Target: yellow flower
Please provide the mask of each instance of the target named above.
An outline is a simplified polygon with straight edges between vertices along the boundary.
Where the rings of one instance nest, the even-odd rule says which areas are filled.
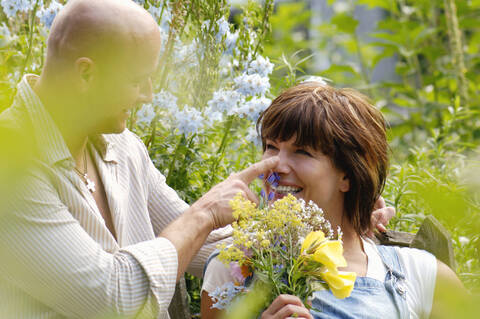
[[[343,256],[343,247],[340,241],[336,240],[331,240],[321,243],[315,251],[313,255],[314,260],[321,263],[327,267],[330,271],[336,273],[337,271],[337,267],[343,267],[347,266],[346,260]]]
[[[351,293],[353,289],[356,278],[356,272],[348,272],[340,271],[335,274],[329,271],[327,271],[321,274],[322,279],[326,281],[334,296],[341,299],[348,297]]]
[[[301,250],[301,254],[305,253],[309,254],[316,250],[315,249],[321,242],[325,240],[325,236],[323,232],[321,231],[315,231],[309,233],[304,240],[302,244]]]

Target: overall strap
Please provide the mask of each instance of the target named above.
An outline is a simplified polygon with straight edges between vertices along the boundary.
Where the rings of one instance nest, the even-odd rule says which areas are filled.
[[[377,248],[380,256],[387,270],[384,283],[386,289],[390,294],[400,315],[400,318],[410,318],[410,314],[408,310],[408,306],[406,300],[407,289],[406,288],[406,280],[404,267],[400,261],[396,248],[392,246],[381,246],[380,244]]]
[[[221,250],[215,249],[210,255],[205,263],[203,270],[203,274],[202,277],[205,277],[206,270],[209,264],[213,259],[219,255],[220,251]]]

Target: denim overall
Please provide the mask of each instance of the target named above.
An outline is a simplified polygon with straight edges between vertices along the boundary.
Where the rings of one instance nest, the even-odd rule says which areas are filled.
[[[406,300],[406,287],[404,270],[394,247],[388,246],[376,246],[380,256],[387,270],[387,272],[384,282],[368,277],[357,277],[352,293],[348,298],[342,299],[338,299],[334,297],[330,290],[315,291],[313,295],[312,306],[320,311],[311,311],[312,315],[317,319],[322,318],[339,318],[346,319],[355,318],[384,319],[397,318],[401,319],[410,318],[410,314],[408,308]]]
[[[368,277],[357,277],[355,282],[353,291],[349,297],[344,299],[337,299],[329,290],[315,291],[312,297],[312,307],[320,312],[312,310],[311,312],[315,319],[331,319],[335,318],[342,319],[364,318],[373,319],[391,319],[395,318],[402,319],[408,319],[410,316],[406,300],[406,287],[404,270],[394,247],[388,246],[376,246],[380,256],[387,270],[386,276],[384,282]],[[217,249],[208,259],[205,265],[204,273],[209,262],[219,254]]]

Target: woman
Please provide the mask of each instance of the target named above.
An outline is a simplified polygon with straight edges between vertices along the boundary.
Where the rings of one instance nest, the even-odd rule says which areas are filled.
[[[267,185],[267,193],[273,191],[275,201],[289,193],[307,201],[312,200],[323,209],[334,230],[339,225],[343,232],[344,255],[348,266],[340,270],[357,272],[357,279],[351,297],[337,300],[328,290],[314,292],[312,306],[322,311],[310,313],[297,297],[285,295],[280,296],[262,313],[262,318],[284,318],[288,317],[321,318],[428,318],[435,306],[434,293],[437,281],[445,279],[460,288],[460,283],[454,272],[427,252],[415,249],[377,246],[364,236],[370,229],[371,212],[384,187],[388,165],[388,147],[383,116],[362,94],[350,89],[337,89],[314,82],[306,82],[287,90],[277,97],[261,116],[257,124],[260,128],[264,154],[263,158],[278,156],[280,160],[274,171],[280,176],[279,186]],[[214,288],[232,280],[228,268],[215,259],[208,266],[205,276],[202,295],[202,318],[215,318],[219,313],[209,307],[212,302],[208,295]]]

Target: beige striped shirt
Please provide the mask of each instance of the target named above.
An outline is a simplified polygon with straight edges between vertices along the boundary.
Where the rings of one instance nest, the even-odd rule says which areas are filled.
[[[164,228],[188,207],[166,183],[163,175],[154,167],[143,144],[136,135],[127,130],[120,134],[102,135],[90,138],[88,145],[104,185],[117,237],[117,241],[107,228],[92,196],[74,170],[74,161],[57,127],[30,86],[36,77],[28,74],[21,80],[13,106],[0,115],[0,126],[10,126],[30,135],[36,146],[33,164],[22,181],[22,185],[8,203],[8,212],[0,215],[0,318],[91,318],[109,315],[132,317],[167,317],[167,309],[173,294],[177,270],[177,253],[171,242],[165,238],[155,238]],[[219,240],[228,236],[229,228],[211,233],[204,246],[191,263],[189,272],[200,276],[204,262]]]

